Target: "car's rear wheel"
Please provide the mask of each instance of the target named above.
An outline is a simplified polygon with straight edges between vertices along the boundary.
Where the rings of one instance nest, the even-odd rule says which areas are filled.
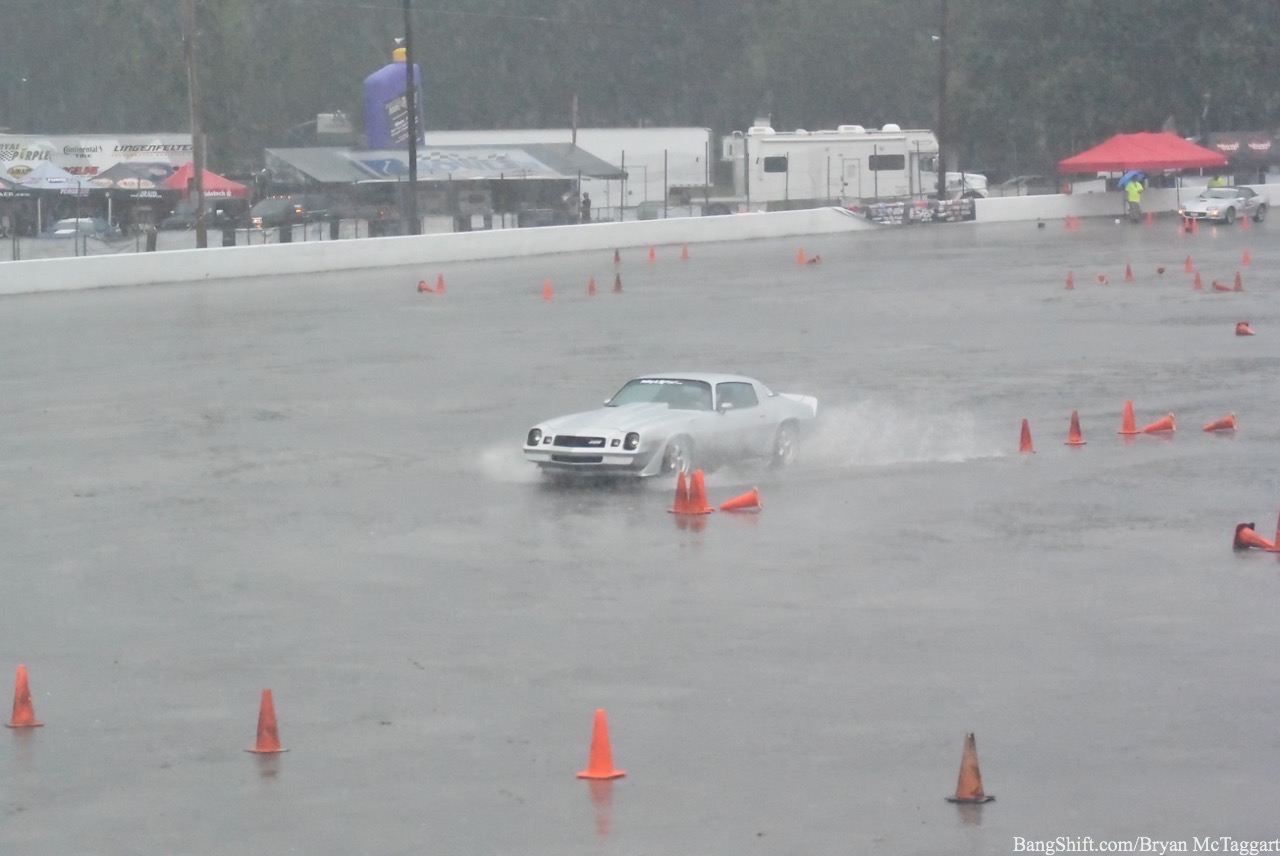
[[[1229,207],[1224,214],[1224,220],[1227,225],[1230,225],[1234,223],[1236,216],[1236,212],[1234,207]]]
[[[1258,206],[1258,208],[1253,216],[1254,221],[1260,223],[1265,220],[1267,213],[1267,206],[1263,204]]]
[[[794,462],[797,450],[798,434],[795,422],[784,422],[777,430],[774,437],[770,461],[771,466],[778,467],[784,467]]]
[[[693,442],[688,436],[680,435],[669,439],[663,454],[661,473],[665,475],[673,475],[682,470],[688,471],[692,469],[693,453]]]

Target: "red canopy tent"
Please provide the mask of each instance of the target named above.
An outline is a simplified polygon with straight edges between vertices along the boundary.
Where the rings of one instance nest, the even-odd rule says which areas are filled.
[[[1133,169],[1152,170],[1170,170],[1219,167],[1227,165],[1228,159],[1222,154],[1191,143],[1171,133],[1150,133],[1119,134],[1090,149],[1060,161],[1058,165],[1058,173],[1082,173],[1121,172]]]
[[[245,185],[229,180],[206,169],[202,173],[204,197],[225,197],[248,198],[248,189]],[[184,197],[188,195],[194,176],[194,168],[192,162],[187,162],[164,181],[164,187],[181,190]]]

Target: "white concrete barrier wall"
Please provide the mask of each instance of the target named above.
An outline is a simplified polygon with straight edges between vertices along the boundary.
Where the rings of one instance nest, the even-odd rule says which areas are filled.
[[[827,208],[810,210],[472,232],[450,234],[156,252],[111,256],[6,262],[0,265],[0,294],[10,294],[307,273],[454,262],[598,250],[776,238],[848,232],[885,228],[841,209]]]
[[[1098,216],[1123,217],[1125,207],[1125,195],[1118,191],[1101,193],[1061,194],[975,199],[975,221],[989,223],[1028,220],[1047,220],[1060,219],[1070,215],[1083,217]],[[1142,210],[1158,214],[1177,211],[1180,202],[1198,195],[1203,187],[1183,187],[1176,189],[1162,188],[1145,190],[1142,196]],[[1247,185],[1268,199],[1268,205],[1273,205],[1275,196],[1280,196],[1280,185]]]

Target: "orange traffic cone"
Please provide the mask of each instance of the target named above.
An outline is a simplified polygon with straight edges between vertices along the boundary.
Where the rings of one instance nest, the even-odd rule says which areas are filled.
[[[1066,279],[1066,289],[1070,290],[1074,288],[1074,279],[1072,271],[1068,271]]]
[[[1211,284],[1212,290],[1216,292],[1228,292],[1232,290],[1232,287],[1224,283],[1221,283],[1215,280]]]
[[[1254,523],[1237,523],[1233,541],[1233,550],[1240,551],[1252,548],[1275,552],[1276,544],[1258,535],[1254,529]]]
[[[445,293],[445,286],[443,274],[439,274],[437,280],[435,290],[436,294],[441,294]]]
[[[1104,285],[1108,283],[1108,277],[1104,274],[1097,274],[1097,280],[1099,284]]]
[[[1234,413],[1229,413],[1228,415],[1205,425],[1203,429],[1204,432],[1235,431],[1237,427]]]
[[[1087,444],[1082,437],[1080,429],[1077,411],[1073,410],[1071,417],[1068,440],[1064,444],[1075,446]]]
[[[1184,263],[1184,271],[1190,274],[1194,270],[1190,254],[1188,255]]]
[[[1156,271],[1157,275],[1162,275],[1165,271],[1165,267],[1163,266],[1157,266]]]
[[[1193,285],[1193,290],[1202,290],[1203,286],[1202,279],[1200,272],[1196,270]]]
[[[1243,291],[1242,277],[1238,270],[1235,274],[1232,291],[1239,292]]]
[[[686,261],[690,258],[688,250],[686,245],[682,245],[682,249],[680,258],[682,261]]]
[[[1035,453],[1032,443],[1028,420],[1024,418],[1022,421],[1020,442],[1019,449],[1019,453]]]
[[[1250,252],[1246,247],[1242,253],[1241,264],[1243,267],[1247,267],[1251,265],[1251,257]]]
[[[1149,211],[1145,213],[1145,217],[1144,221],[1145,225],[1150,226],[1154,224],[1153,212]]]
[[[1126,400],[1124,405],[1122,417],[1122,424],[1121,428],[1117,433],[1121,435],[1135,435],[1139,433],[1135,425],[1135,419],[1131,400]]]
[[[548,278],[544,283],[542,291],[542,301],[552,301],[554,292],[551,281]]]
[[[648,261],[651,263],[655,261],[656,257],[655,248],[651,246],[648,252]]]
[[[757,488],[753,487],[750,491],[728,500],[723,503],[719,506],[719,510],[723,512],[728,511],[756,511],[762,508],[759,500],[759,496]]]
[[[685,513],[697,515],[707,514],[713,512],[714,508],[708,504],[703,471],[699,469],[693,472],[690,480],[688,505]]]
[[[622,282],[621,278],[620,273],[615,274],[615,279],[613,287],[613,293],[620,293],[623,291]]]
[[[18,664],[16,675],[12,719],[5,727],[16,728],[41,727],[43,723],[36,721],[34,715],[26,667]]]
[[[1125,275],[1125,282],[1134,282],[1134,275],[1130,264],[1126,262]]]
[[[1141,433],[1147,434],[1171,432],[1177,431],[1173,413],[1169,413],[1154,422],[1149,424],[1141,429]]]
[[[796,257],[796,265],[804,265],[806,262],[806,256],[802,248],[797,250]]]
[[[1198,234],[1200,230],[1199,223],[1198,219],[1191,219],[1191,232],[1194,234]]]
[[[264,689],[261,696],[256,743],[252,749],[244,750],[257,754],[272,754],[287,751],[280,745],[271,689]]]
[[[590,276],[588,282],[587,291],[588,295],[595,295],[597,292],[596,284],[594,276]]]
[[[808,259],[805,264],[810,266],[820,264],[821,262],[821,255],[816,255]]]
[[[617,265],[621,263],[621,259],[619,250],[615,248],[614,257],[614,264]]]
[[[1250,219],[1247,215],[1240,218],[1240,223],[1242,231],[1248,232],[1251,228],[1250,223]]]
[[[420,280],[418,284],[417,289],[418,293],[430,293],[432,290],[428,283],[424,280]]]
[[[946,797],[948,801],[955,803],[978,804],[994,801],[995,797],[984,793],[976,751],[975,735],[970,731],[965,738],[959,775],[955,795]]]
[[[576,774],[578,778],[589,779],[613,779],[625,776],[625,772],[614,768],[612,758],[606,715],[603,709],[595,710],[588,768]]]
[[[673,505],[668,511],[675,514],[684,514],[688,513],[689,501],[689,493],[684,470],[678,471],[677,480]]]
[[[1235,330],[1235,335],[1240,336],[1251,336],[1255,334],[1247,322],[1242,321],[1237,323]]]

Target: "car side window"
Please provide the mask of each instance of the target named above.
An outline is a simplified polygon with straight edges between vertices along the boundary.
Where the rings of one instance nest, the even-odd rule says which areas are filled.
[[[754,389],[750,383],[736,382],[717,383],[717,395],[718,407],[727,403],[732,405],[734,409],[742,409],[757,406],[759,402]]]

